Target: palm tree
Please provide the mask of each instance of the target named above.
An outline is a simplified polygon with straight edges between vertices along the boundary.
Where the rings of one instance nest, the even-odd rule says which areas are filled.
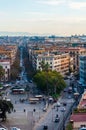
[[[8,114],[9,112],[10,114],[13,109],[13,103],[12,105],[11,101],[3,100],[1,98],[0,103],[0,117],[3,121],[6,120],[7,116],[6,118],[6,114],[8,111]]]

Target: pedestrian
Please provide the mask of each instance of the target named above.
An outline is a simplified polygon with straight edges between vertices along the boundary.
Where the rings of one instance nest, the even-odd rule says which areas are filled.
[[[16,112],[15,108],[14,111],[15,112]]]
[[[34,108],[33,111],[34,112],[37,110]]]
[[[26,111],[24,108],[24,113]]]

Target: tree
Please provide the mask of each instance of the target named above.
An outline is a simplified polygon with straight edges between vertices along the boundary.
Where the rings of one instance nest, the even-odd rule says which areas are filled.
[[[0,79],[4,76],[5,72],[2,66],[0,64]]]
[[[17,78],[18,78],[19,74],[21,70],[20,63],[20,53],[19,55],[20,51],[18,49],[15,60],[11,67],[11,79],[14,80]]]
[[[57,73],[59,72],[49,70],[48,73],[45,71],[39,71],[33,78],[33,79],[36,83],[38,88],[42,91],[46,92],[48,95],[48,93],[53,94],[62,92],[60,91],[63,90],[66,85],[63,78],[60,73]]]
[[[48,72],[50,69],[50,68],[49,64],[44,62],[43,60],[40,64],[41,64],[42,71],[44,71]]]
[[[0,103],[0,117],[3,121],[6,120],[7,117],[6,116],[7,111],[8,113],[12,113],[11,112],[13,109],[13,105],[10,101],[2,100],[1,98]]]
[[[73,128],[72,123],[68,123],[67,127],[66,125],[66,130],[73,130]]]

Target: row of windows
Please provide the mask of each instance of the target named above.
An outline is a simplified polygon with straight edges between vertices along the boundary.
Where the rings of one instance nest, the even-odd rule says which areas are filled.
[[[52,64],[52,62],[47,63],[49,62],[47,62],[45,63]],[[39,65],[41,65],[41,62],[39,62]]]
[[[38,58],[38,61],[42,61],[49,60],[53,60],[53,58],[47,58],[49,57],[45,58]]]

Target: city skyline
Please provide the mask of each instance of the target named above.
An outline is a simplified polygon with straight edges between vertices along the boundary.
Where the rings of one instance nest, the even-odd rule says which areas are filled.
[[[2,33],[5,32],[15,32],[16,35],[16,32],[24,32],[24,35],[26,31],[27,32],[31,34],[40,34],[38,35],[47,34],[62,35],[67,36],[65,35],[81,34],[85,34],[86,32],[86,12],[86,1],[84,0],[83,1],[79,0],[39,0],[0,0],[0,18],[1,16],[0,23],[0,30]]]

